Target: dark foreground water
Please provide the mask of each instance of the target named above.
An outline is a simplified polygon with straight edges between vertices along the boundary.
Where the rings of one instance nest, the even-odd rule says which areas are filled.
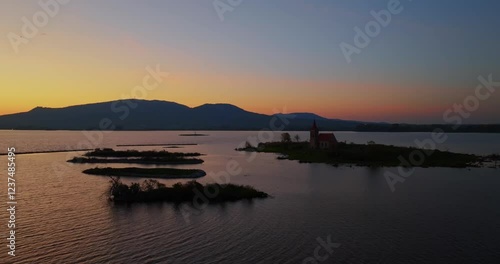
[[[108,180],[104,177],[84,175],[81,171],[94,165],[70,165],[63,162],[79,153],[60,153],[19,155],[16,160],[17,174],[17,237],[16,258],[7,256],[7,215],[5,209],[0,210],[2,241],[0,263],[284,263],[335,263],[500,263],[500,172],[494,169],[452,169],[444,168],[418,169],[403,183],[396,184],[396,192],[391,192],[383,175],[386,169],[336,167],[320,164],[301,164],[297,162],[277,160],[274,154],[254,154],[234,152],[234,148],[249,137],[257,137],[258,132],[207,132],[209,137],[178,137],[179,132],[112,132],[101,137],[90,137],[101,146],[113,147],[117,144],[152,143],[198,143],[199,145],[180,148],[174,151],[196,151],[206,154],[204,164],[181,167],[203,169],[210,174],[199,181],[211,182],[224,172],[228,163],[237,164],[242,171],[229,177],[231,183],[252,185],[273,195],[273,199],[239,202],[207,207],[201,210],[178,208],[170,204],[136,204],[129,206],[115,206],[107,202],[104,195]],[[82,132],[52,131],[0,131],[0,153],[5,153],[8,147],[16,147],[18,152],[53,150],[84,147],[90,142]],[[500,151],[500,135],[454,134],[439,148],[453,151],[486,154]],[[430,137],[427,133],[346,133],[337,133],[337,139],[362,143],[372,140],[378,143],[401,145],[413,145],[414,140]],[[0,155],[0,190],[5,203],[7,157]],[[327,250],[323,246],[329,242],[341,244]],[[132,147],[142,149],[161,149],[161,147]],[[304,140],[308,138],[307,133],[299,133]],[[163,180],[167,184],[178,182]]]

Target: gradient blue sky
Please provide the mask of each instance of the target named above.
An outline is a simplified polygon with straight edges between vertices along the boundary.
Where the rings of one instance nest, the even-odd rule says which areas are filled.
[[[160,64],[174,76],[169,86],[150,93],[148,98],[174,101],[191,106],[220,102],[232,103],[251,111],[271,113],[273,108],[317,113],[332,118],[398,122],[443,123],[442,114],[447,108],[474,93],[478,76],[491,74],[500,81],[500,1],[462,1],[400,0],[404,10],[391,21],[361,54],[353,56],[353,62],[348,65],[338,45],[342,42],[353,43],[354,27],[363,27],[372,18],[369,11],[386,9],[388,0],[300,0],[245,0],[231,12],[226,12],[221,22],[211,0],[142,0],[72,0],[41,31],[46,35],[37,37],[22,47],[19,54],[14,54],[6,37],[0,44],[0,59],[5,61],[0,82],[7,95],[1,99],[0,114],[28,110],[38,105],[58,106],[118,99],[140,81],[146,65]],[[38,1],[3,1],[0,5],[0,33],[19,32],[22,25],[21,17],[31,15],[39,10]],[[483,103],[466,123],[500,123],[500,95],[495,94]],[[21,73],[32,81],[19,81]],[[15,95],[11,87],[15,87],[19,93]]]

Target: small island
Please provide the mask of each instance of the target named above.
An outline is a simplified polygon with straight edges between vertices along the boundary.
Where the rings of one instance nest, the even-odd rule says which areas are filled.
[[[188,164],[199,164],[205,162],[201,159],[195,158],[190,158],[201,156],[201,153],[185,153],[162,151],[140,151],[134,150],[118,151],[108,148],[96,149],[86,153],[81,157],[75,157],[67,161],[73,163],[114,163],[137,164],[173,165]]]
[[[130,203],[165,202],[179,203],[188,202],[192,202],[197,198],[197,194],[203,193],[205,189],[213,190],[217,190],[218,194],[212,197],[205,197],[204,203],[216,203],[229,202],[241,200],[261,199],[270,197],[267,193],[259,191],[252,187],[248,186],[229,184],[218,184],[216,183],[203,185],[195,181],[190,181],[186,183],[177,183],[169,187],[155,180],[148,179],[140,183],[133,183],[129,185],[122,183],[119,178],[111,177],[110,185],[108,189],[109,199],[115,203]]]
[[[112,159],[104,158],[78,157],[74,157],[66,162],[77,163],[83,163],[81,164],[88,163],[90,164],[95,163],[111,163],[134,164],[140,164],[163,165],[170,165],[193,164],[199,164],[205,162],[200,159],[190,158],[186,158],[170,157],[172,158],[165,157],[161,157],[155,158],[157,157],[148,158],[150,157],[138,158],[124,158]]]
[[[83,173],[92,175],[113,176],[127,177],[150,178],[171,179],[194,178],[198,178],[202,177],[206,175],[205,171],[197,169],[186,169],[164,168],[139,168],[135,167],[121,168],[110,168],[112,167],[100,168],[96,167],[91,169],[84,170]]]
[[[261,143],[256,147],[247,142],[245,146],[235,150],[242,151],[272,153],[280,154],[279,159],[297,160],[306,163],[324,163],[339,166],[343,165],[352,166],[385,167],[448,167],[452,168],[483,167],[497,168],[500,160],[498,155],[481,156],[470,154],[455,153],[447,151],[421,149],[413,147],[403,147],[388,145],[377,144],[371,141],[366,144],[356,144],[352,143],[338,142],[333,133],[321,133],[314,122],[310,132],[310,142],[300,141],[297,135],[295,143],[291,140],[291,136],[287,133],[282,133],[282,138],[280,142],[275,142]],[[415,163],[408,162],[410,156],[416,157],[415,153],[424,158]]]
[[[158,144],[154,143],[152,144],[119,144],[115,146],[120,147],[124,147],[141,146],[194,146],[199,144],[191,143],[176,143],[178,144],[172,143],[160,143]]]
[[[82,156],[91,157],[188,157],[199,156],[203,155],[199,153],[190,153],[170,152],[163,150],[164,151],[147,150],[149,151],[127,150],[116,150],[109,148],[104,148],[102,149],[96,149],[92,151],[87,152]]]
[[[200,136],[210,136],[207,134],[199,134],[195,132],[196,133],[191,133],[179,134],[179,136],[189,137],[190,136],[195,136],[193,137]]]

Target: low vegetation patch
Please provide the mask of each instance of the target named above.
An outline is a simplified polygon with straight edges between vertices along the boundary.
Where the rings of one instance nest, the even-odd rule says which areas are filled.
[[[197,145],[199,144],[191,143],[154,143],[152,144],[120,144],[115,146],[119,147],[123,147],[140,146],[190,146]]]
[[[145,164],[168,165],[193,164],[199,164],[204,162],[203,160],[194,158],[170,157],[154,157],[132,158],[105,158],[83,157],[74,157],[73,159],[66,161],[73,163],[113,163],[136,164]]]
[[[75,157],[66,162],[79,163],[114,163],[137,164],[148,164],[167,165],[190,164],[199,164],[204,162],[203,159],[195,158],[202,155],[199,153],[189,153],[169,152],[165,150],[159,151],[144,151],[130,150],[118,151],[108,148],[102,149],[95,149],[84,154],[83,157]]]
[[[217,194],[206,198],[205,203],[217,203],[242,200],[246,199],[265,198],[269,197],[268,193],[261,192],[250,186],[237,185],[231,184],[219,184],[215,183],[211,184],[203,185],[195,181],[190,181],[186,183],[177,183],[170,187],[151,179],[147,179],[141,183],[133,183],[129,185],[122,183],[119,177],[111,177],[110,185],[108,189],[109,198],[116,203],[149,202],[171,202],[176,203],[189,202],[193,202],[196,197],[205,190],[218,190]]]
[[[197,178],[205,176],[206,174],[203,170],[193,169],[186,169],[164,168],[138,168],[134,167],[124,168],[113,168],[108,167],[104,168],[95,168],[84,170],[83,173],[92,175],[115,176],[132,177],[155,178],[169,179],[190,178]]]
[[[179,134],[179,136],[210,136],[207,134],[201,134],[193,133],[189,134],[190,133],[186,134]]]
[[[201,156],[201,153],[191,153],[171,152],[164,150],[160,151],[150,150],[146,151],[130,150],[114,150],[110,148],[105,148],[101,149],[96,149],[92,151],[86,153],[82,156],[91,157],[186,157]]]

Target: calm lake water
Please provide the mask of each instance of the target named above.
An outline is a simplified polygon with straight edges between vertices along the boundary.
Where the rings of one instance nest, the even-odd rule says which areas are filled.
[[[108,180],[104,177],[85,175],[80,172],[94,165],[70,165],[64,161],[80,153],[54,153],[17,155],[17,245],[15,258],[8,257],[5,244],[7,213],[1,209],[1,232],[4,243],[0,258],[1,263],[271,263],[302,263],[307,258],[311,259],[321,240],[341,244],[330,252],[321,249],[320,254],[329,257],[323,263],[500,263],[500,174],[498,169],[481,168],[467,169],[434,168],[428,169],[420,168],[403,183],[397,184],[395,193],[391,192],[383,175],[387,169],[335,167],[323,164],[301,164],[295,161],[277,160],[275,154],[238,153],[233,149],[249,138],[257,138],[259,132],[206,132],[208,137],[180,137],[176,131],[149,132],[110,132],[101,137],[91,137],[99,147],[117,148],[116,144],[194,143],[199,144],[171,150],[176,151],[205,153],[203,165],[180,166],[184,168],[201,168],[209,174],[199,182],[214,182],[216,176],[225,171],[227,164],[237,162],[242,172],[230,177],[230,183],[251,185],[274,196],[270,199],[231,203],[207,207],[200,211],[178,208],[168,203],[115,206],[107,201],[104,195]],[[15,147],[17,152],[86,148],[90,145],[87,136],[79,131],[0,131],[0,153],[5,153],[8,147]],[[449,134],[449,139],[438,148],[463,153],[489,154],[500,152],[500,134]],[[362,143],[372,140],[379,143],[414,147],[414,140],[429,138],[429,133],[367,133],[337,132],[338,141]],[[6,201],[7,156],[0,156],[1,196]],[[162,149],[162,147],[123,147],[119,149]],[[308,133],[300,132],[301,139],[308,139]],[[179,181],[161,180],[168,185]],[[279,140],[279,133],[274,133],[274,140]]]

